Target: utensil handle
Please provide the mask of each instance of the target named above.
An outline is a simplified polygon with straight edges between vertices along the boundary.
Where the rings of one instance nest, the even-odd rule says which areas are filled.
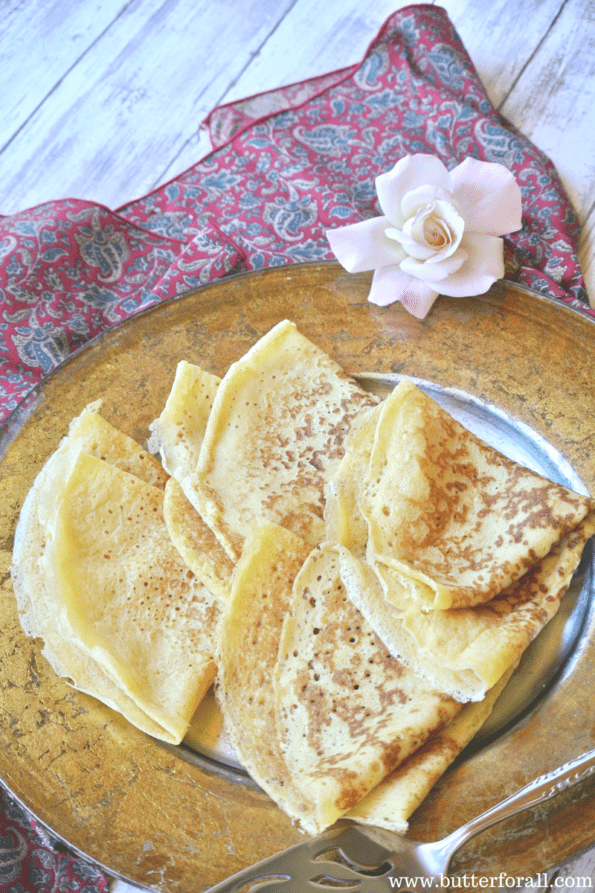
[[[447,839],[456,849],[473,836],[525,809],[550,799],[565,790],[579,783],[595,772],[595,750],[591,750],[552,771],[538,777],[516,792],[451,834]]]

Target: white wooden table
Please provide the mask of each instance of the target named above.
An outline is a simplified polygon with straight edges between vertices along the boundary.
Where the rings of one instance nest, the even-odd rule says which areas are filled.
[[[0,214],[9,215],[47,200],[74,197],[97,201],[114,209],[142,195],[191,166],[205,152],[198,126],[213,106],[359,62],[386,17],[404,5],[397,0],[221,0],[27,0],[0,0]],[[494,106],[551,158],[559,172],[584,228],[579,255],[591,301],[595,305],[595,0],[441,0],[475,64]],[[576,878],[595,876],[595,857],[590,853],[570,868]]]

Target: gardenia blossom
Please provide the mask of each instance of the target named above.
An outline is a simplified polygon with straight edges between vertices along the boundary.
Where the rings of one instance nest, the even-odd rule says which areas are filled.
[[[403,157],[392,170],[375,178],[378,198],[383,215],[326,232],[329,242],[336,257],[346,270],[353,273],[375,270],[368,300],[382,306],[400,300],[408,311],[419,318],[424,318],[439,294],[457,297],[484,294],[493,283],[504,275],[504,243],[500,236],[521,229],[521,191],[512,173],[502,165],[467,158],[450,172],[436,155],[419,154]]]

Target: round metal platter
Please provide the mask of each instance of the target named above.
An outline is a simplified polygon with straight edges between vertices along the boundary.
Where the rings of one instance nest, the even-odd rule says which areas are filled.
[[[69,423],[89,401],[103,398],[102,414],[123,431],[146,444],[149,423],[159,414],[168,395],[178,360],[185,359],[220,375],[277,322],[286,318],[370,388],[383,393],[404,375],[411,378],[468,427],[503,452],[552,479],[581,492],[595,493],[595,328],[586,314],[502,280],[486,295],[468,299],[439,299],[425,321],[413,318],[398,304],[382,309],[368,303],[369,276],[350,276],[334,263],[287,266],[226,278],[146,311],[91,342],[47,378],[7,420],[0,439],[1,683],[0,778],[8,791],[45,826],[74,849],[115,874],[140,885],[166,891],[205,890],[228,875],[302,839],[302,835],[244,773],[225,743],[212,698],[203,703],[194,735],[180,748],[167,747],[136,730],[113,711],[58,679],[41,656],[41,643],[27,639],[21,631],[9,574],[13,536],[22,503],[39,470],[66,432]],[[440,838],[530,780],[593,747],[595,728],[592,706],[595,677],[595,627],[593,555],[589,546],[557,616],[529,649],[482,733],[444,776],[411,819],[410,837],[427,840]],[[458,873],[527,878],[558,864],[595,842],[595,784],[589,781],[478,836],[461,850],[451,868]]]

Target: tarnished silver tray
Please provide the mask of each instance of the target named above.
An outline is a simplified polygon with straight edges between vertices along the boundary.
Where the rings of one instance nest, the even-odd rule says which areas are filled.
[[[136,730],[107,708],[57,679],[40,654],[40,644],[26,639],[20,628],[9,577],[12,539],[21,505],[37,472],[85,404],[102,396],[104,416],[142,443],[146,441],[149,423],[163,408],[178,360],[186,359],[220,375],[278,320],[292,318],[298,328],[372,388],[388,388],[402,375],[410,376],[469,427],[504,452],[574,489],[595,493],[595,330],[590,318],[564,305],[503,281],[478,299],[439,299],[425,321],[415,320],[398,305],[380,309],[367,303],[368,276],[350,276],[333,263],[275,268],[221,280],[151,309],[93,341],[50,376],[7,421],[0,440],[1,656],[0,778],[10,793],[66,843],[113,873],[141,885],[167,891],[203,890],[235,871],[301,839],[300,833],[245,774],[225,745],[212,700],[205,703],[197,736],[179,748],[167,748]],[[418,839],[439,838],[529,780],[592,747],[595,727],[592,717],[594,609],[593,556],[589,548],[557,618],[535,642],[505,692],[487,728],[442,779],[412,819],[411,834]],[[453,868],[474,875],[528,877],[565,860],[595,841],[595,786],[588,781],[566,794],[479,837],[462,849]]]

